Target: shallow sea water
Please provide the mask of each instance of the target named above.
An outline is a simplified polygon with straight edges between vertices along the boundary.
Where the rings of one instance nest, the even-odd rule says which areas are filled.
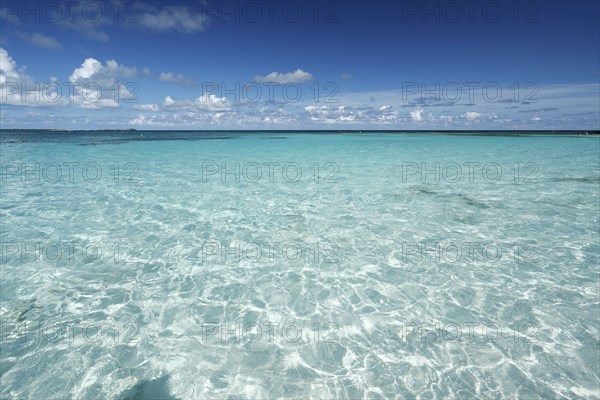
[[[486,136],[466,135],[135,132],[107,133],[2,132],[0,147],[1,333],[0,398],[30,399],[353,398],[600,398],[600,307],[599,303],[600,137],[569,136]]]

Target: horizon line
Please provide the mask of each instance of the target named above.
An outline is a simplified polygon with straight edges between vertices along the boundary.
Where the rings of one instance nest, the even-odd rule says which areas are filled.
[[[528,132],[533,133],[548,133],[571,132],[586,132],[590,134],[600,134],[600,130],[591,129],[555,129],[521,130],[481,129],[422,129],[418,130],[412,129],[135,129],[131,128],[121,129],[68,129],[46,128],[0,128],[0,131],[40,131],[63,132],[348,132],[365,133],[388,132],[415,132],[419,133],[436,132],[497,132],[520,133]]]

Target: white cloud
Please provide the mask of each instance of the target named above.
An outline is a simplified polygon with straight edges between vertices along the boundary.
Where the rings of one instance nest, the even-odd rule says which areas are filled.
[[[19,79],[20,75],[16,67],[16,63],[8,53],[6,50],[0,47],[0,84],[6,82],[10,79]]]
[[[168,96],[165,99],[163,105],[168,109],[174,110],[201,111],[225,111],[230,110],[232,106],[225,96],[220,98],[213,94],[204,94],[193,100],[185,100],[177,101]]]
[[[387,109],[383,111],[369,106],[351,106],[345,105],[334,107],[324,105],[322,106],[309,105],[303,108],[307,113],[308,122],[315,123],[321,123],[329,125],[336,124],[356,124],[360,123],[365,124],[371,123],[378,124],[388,124],[396,120],[396,113]]]
[[[304,110],[311,114],[327,115],[331,112],[328,109],[328,107],[324,105],[319,107],[319,106],[310,105],[305,107],[304,106]]]
[[[99,61],[93,58],[87,58],[79,68],[75,69],[69,79],[72,82],[76,82],[87,79],[106,80],[113,80],[119,78],[134,78],[137,74],[137,69],[134,67],[128,67],[119,64],[114,60],[110,60],[106,61],[106,65],[104,65]]]
[[[146,125],[146,119],[144,115],[143,114],[139,114],[138,117],[134,118],[134,119],[129,121],[128,124],[131,125],[136,125],[141,126]]]
[[[192,33],[201,31],[205,29],[207,24],[207,15],[200,13],[195,13],[187,7],[166,7],[161,10],[147,7],[147,11],[140,14],[137,21],[138,24],[149,29],[168,32],[169,31],[185,33]]]
[[[172,83],[187,87],[197,87],[198,85],[191,79],[181,74],[175,74],[171,72],[163,72],[159,75],[158,79],[164,82]]]
[[[77,30],[81,32],[87,37],[90,39],[95,40],[101,42],[108,42],[109,40],[109,35],[102,31],[98,31],[92,28],[78,28]]]
[[[75,18],[71,21],[67,19],[59,21],[59,25],[64,28],[70,29],[91,40],[102,42],[108,42],[110,38],[108,34],[98,28],[103,24],[112,23],[111,19],[108,16],[110,15],[107,10],[102,13],[103,17],[97,21],[94,22],[87,18],[83,17],[83,13],[74,13]],[[68,15],[69,11],[65,9],[63,11],[63,15]]]
[[[209,20],[206,14],[197,12],[186,6],[176,6],[156,7],[150,3],[134,2],[135,8],[124,7],[121,0],[111,1],[95,1],[96,6],[92,8],[87,8],[88,0],[83,1],[62,2],[60,12],[63,18],[56,23],[62,28],[72,30],[89,39],[101,42],[108,42],[110,38],[108,34],[100,29],[104,26],[119,24],[126,28],[137,29],[141,28],[158,32],[176,32],[188,34],[203,31],[208,25]],[[12,23],[17,24],[20,19],[10,13],[5,20]]]
[[[59,50],[63,47],[61,43],[56,39],[52,37],[46,36],[40,33],[35,33],[31,34],[19,34],[23,39],[32,44],[36,46],[48,49],[52,49]]]
[[[119,102],[111,98],[102,98],[100,93],[94,90],[86,90],[84,89],[81,96],[76,96],[74,99],[74,104],[78,107],[84,109],[97,109],[118,108],[119,106]]]
[[[539,116],[536,115],[531,117],[531,121],[540,121],[542,118]]]
[[[82,63],[81,67],[74,70],[70,78],[70,82],[75,82],[81,79],[85,79],[90,78],[97,73],[102,69],[102,63],[97,60],[92,58],[88,58]]]
[[[241,125],[242,127],[250,118],[248,116],[234,115],[232,119],[226,119],[230,114],[225,112],[205,113],[197,113],[189,111],[187,112],[178,112],[167,114],[156,114],[149,116],[141,114],[127,122],[128,125],[141,126],[153,126],[171,128],[178,126],[185,127],[223,126],[223,124]]]
[[[377,113],[376,117],[379,123],[389,124],[397,121],[397,112],[392,110],[392,106],[390,105],[385,105],[381,107],[380,107]]]
[[[60,106],[65,104],[65,98],[57,90],[57,84],[50,85],[51,81],[46,85],[34,82],[33,78],[27,75],[23,66],[19,68],[8,52],[0,46],[0,104],[4,104],[21,107],[47,107]]]
[[[106,72],[113,76],[117,76],[123,78],[134,78],[137,74],[137,69],[134,67],[128,67],[118,64],[114,59],[106,61]]]
[[[105,26],[112,26],[119,24],[126,28],[137,29],[141,28],[158,32],[176,32],[188,34],[199,32],[207,28],[210,21],[205,13],[194,11],[191,7],[183,6],[174,6],[156,7],[150,2],[131,2],[135,7],[124,7],[123,0],[107,1],[85,1],[58,2],[47,17],[52,19],[56,11],[61,18],[56,21],[56,25],[64,29],[75,31],[79,35],[89,39],[101,42],[108,42],[110,38],[108,34],[100,29]],[[21,24],[21,18],[13,12],[9,12],[5,7],[0,7],[0,16],[2,21],[16,25]],[[46,40],[40,37],[33,39],[43,47],[51,46],[55,47],[56,43]],[[89,3],[94,3],[95,7],[87,7]]]
[[[99,14],[94,14],[96,7],[87,9],[88,15],[83,7],[90,1],[83,2],[54,2],[53,6],[47,9],[43,3],[39,2],[38,7],[33,3],[31,11],[37,11],[39,19],[40,10],[45,15],[45,19],[62,28],[73,30],[90,39],[105,42],[109,40],[108,35],[104,32],[97,30],[100,25],[113,23],[114,13],[113,5],[109,4],[111,2],[95,2],[96,6],[100,8]],[[15,8],[10,10],[7,2],[7,7],[0,7],[0,19],[3,23],[7,22],[16,25],[20,25],[33,19],[31,15],[27,16],[18,12],[20,5],[15,12]],[[62,47],[56,39],[39,34],[27,35],[29,34],[21,34],[22,37],[37,46],[48,48],[57,48]],[[23,2],[22,6],[25,7],[21,11],[31,10]]]
[[[467,120],[472,121],[479,119],[482,115],[481,113],[475,112],[466,112],[464,115],[464,116]]]
[[[75,69],[69,78],[70,82],[75,84],[75,94],[73,100],[74,104],[79,107],[91,109],[104,108],[114,108],[118,107],[120,102],[136,100],[135,94],[128,90],[136,86],[134,82],[125,82],[122,80],[133,78],[137,75],[137,69],[134,67],[129,67],[119,64],[114,60],[108,60],[105,64],[93,58],[86,58],[80,67]]]
[[[164,105],[168,107],[169,106],[171,106],[176,103],[175,102],[170,96],[166,96],[164,101]]]
[[[353,78],[353,74],[349,73],[342,73],[342,79],[347,80],[351,79]]]
[[[254,81],[261,83],[277,83],[281,84],[294,83],[301,83],[305,82],[310,81],[314,79],[313,75],[300,69],[298,69],[293,72],[283,73],[273,72],[265,76],[255,76]]]
[[[421,122],[423,119],[422,115],[423,111],[422,107],[417,109],[409,113],[413,121],[417,122]]]
[[[296,121],[296,115],[288,112],[281,108],[262,107],[256,115],[251,115],[248,122],[253,122],[257,121],[262,117],[262,123],[265,123],[273,125],[284,125],[289,124]]]
[[[159,111],[159,105],[157,104],[138,104],[133,106],[133,109],[141,111],[151,111],[155,112]]]

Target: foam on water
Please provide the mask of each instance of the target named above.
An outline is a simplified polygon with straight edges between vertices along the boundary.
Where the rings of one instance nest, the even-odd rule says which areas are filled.
[[[599,137],[506,137],[387,135],[184,133],[56,134],[5,136],[0,144],[3,176],[0,197],[2,257],[1,291],[2,345],[0,369],[2,398],[418,398],[561,398],[599,398],[599,256]],[[487,175],[468,176],[468,162],[488,166]],[[30,169],[40,164],[40,175],[14,172],[25,165]],[[236,183],[236,163],[247,170]],[[463,167],[462,178],[455,180],[455,162]],[[62,165],[62,179],[53,179],[56,165]],[[79,168],[93,163],[85,180]],[[64,163],[76,165],[72,180]],[[224,253],[212,254],[216,245],[229,248]],[[227,168],[230,174],[213,173],[213,167]],[[268,251],[273,243],[288,250]],[[254,162],[263,167],[258,180]],[[416,165],[425,175],[409,173]],[[283,177],[281,166],[293,165]],[[439,162],[441,174],[430,173]]]

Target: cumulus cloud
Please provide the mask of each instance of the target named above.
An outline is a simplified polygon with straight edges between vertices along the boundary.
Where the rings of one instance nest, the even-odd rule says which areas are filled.
[[[353,78],[353,74],[349,73],[342,73],[342,79],[347,80],[351,79]]]
[[[86,79],[106,79],[127,78],[134,78],[137,74],[137,69],[134,67],[128,67],[119,64],[114,60],[108,60],[104,66],[100,61],[93,58],[87,58],[80,67],[75,69],[69,79],[71,82],[75,82]]]
[[[159,116],[146,118],[146,116],[140,113],[138,116],[128,121],[128,125],[135,126],[151,126],[170,127],[175,126],[179,122],[177,118],[171,117],[170,120],[164,117],[166,116]]]
[[[301,83],[310,81],[314,79],[313,75],[300,69],[298,69],[293,72],[285,73],[273,72],[265,76],[255,76],[254,81],[261,83],[277,83],[281,84],[296,83]]]
[[[200,111],[225,111],[230,110],[232,106],[226,97],[218,97],[213,94],[204,94],[193,100],[183,100],[177,101],[169,96],[166,97],[163,104],[165,108],[173,110]]]
[[[466,112],[464,115],[464,116],[467,120],[472,121],[479,119],[482,115],[481,113],[475,112]]]
[[[175,102],[170,96],[166,96],[164,102],[164,106],[169,107],[167,106],[171,106],[175,104]]]
[[[312,105],[308,105],[303,108],[307,115],[308,122],[315,123],[330,124],[366,124],[388,125],[398,121],[397,113],[387,106],[383,106],[379,108],[375,108],[370,106],[359,105],[355,106],[344,105],[335,107],[324,105],[320,106]]]
[[[151,126],[169,128],[177,126],[186,127],[198,127],[232,125],[238,125],[245,126],[253,117],[246,115],[238,115],[234,113],[219,112],[211,113],[199,113],[190,111],[184,112],[177,112],[166,114],[155,114],[148,116],[141,114],[134,118],[128,121],[128,125],[139,126]]]
[[[419,108],[411,112],[410,113],[411,119],[415,122],[421,122],[423,119],[422,114],[424,110],[421,108]]]
[[[26,74],[24,66],[19,67],[16,62],[4,48],[0,47],[0,104],[22,107],[48,107],[64,105],[66,101],[57,90],[57,85],[44,85],[34,82],[33,78]]]
[[[164,82],[172,83],[180,85],[186,87],[196,87],[199,85],[191,79],[181,74],[175,74],[171,72],[163,72],[159,75],[158,79]]]
[[[385,105],[381,107],[380,107],[377,113],[376,112],[376,117],[379,123],[389,124],[397,121],[398,112],[397,114],[397,112],[393,110],[391,105]]]
[[[138,117],[137,117],[133,119],[128,122],[129,125],[135,125],[142,126],[147,124],[145,116],[143,114],[139,114]]]
[[[497,122],[500,121],[496,113],[485,113],[471,112],[467,112],[461,115],[457,118],[468,124],[471,123],[479,123],[482,121],[492,122],[491,121]]]
[[[291,113],[281,108],[262,107],[254,117],[254,120],[250,120],[253,122],[256,120],[261,120],[262,123],[273,125],[282,125],[289,124],[295,122],[297,117],[295,113]]]
[[[4,48],[0,48],[0,83],[4,83],[12,79],[19,79],[20,75],[18,71],[17,72],[17,67],[16,63]]]
[[[133,109],[141,111],[151,111],[155,112],[159,111],[159,105],[157,104],[138,104],[133,106]]]
[[[89,58],[84,61],[80,67],[74,70],[70,78],[70,82],[74,82],[80,79],[90,78],[97,73],[102,69],[102,63],[97,60],[92,58]]]
[[[120,102],[129,101],[135,102],[135,93],[130,90],[135,88],[135,83],[129,82],[124,82],[124,80],[134,78],[137,74],[137,69],[134,67],[128,67],[120,64],[114,60],[108,60],[105,64],[93,58],[86,58],[80,67],[75,69],[68,80],[75,85],[75,91],[74,102],[76,106],[83,108],[114,108],[118,107]]]
[[[317,113],[326,112],[327,110],[327,106],[323,106],[317,107],[319,106],[309,105],[311,106],[306,106],[305,105],[304,110],[310,113]]]

